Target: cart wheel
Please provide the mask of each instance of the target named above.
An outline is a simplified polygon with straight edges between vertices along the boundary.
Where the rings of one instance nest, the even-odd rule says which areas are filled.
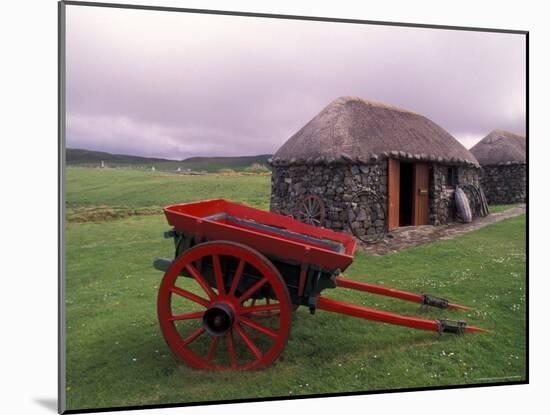
[[[215,370],[241,370],[262,368],[272,363],[284,349],[290,331],[291,317],[290,299],[286,285],[275,266],[262,254],[246,246],[228,241],[216,241],[199,244],[189,249],[175,260],[165,274],[159,290],[158,303],[158,317],[165,340],[176,355],[193,368]],[[257,292],[271,293],[270,305],[246,305],[247,301]],[[271,319],[262,319],[261,323],[251,318],[252,313],[273,311]],[[185,306],[183,313],[178,313],[174,308],[176,301]],[[193,264],[202,259],[203,271],[199,272]],[[212,285],[207,280],[208,265],[210,265]],[[182,288],[185,284],[193,283],[193,279],[196,283],[191,289]],[[192,279],[181,276],[182,272],[188,273]]]
[[[325,219],[325,207],[324,203],[320,197],[316,195],[309,195],[305,197],[298,203],[294,216],[295,219],[301,222],[315,226],[323,226]]]

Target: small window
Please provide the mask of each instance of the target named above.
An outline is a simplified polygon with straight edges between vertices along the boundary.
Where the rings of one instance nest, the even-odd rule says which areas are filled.
[[[446,183],[447,187],[455,187],[458,183],[458,174],[457,170],[459,170],[455,167],[449,167],[447,168],[447,172]]]

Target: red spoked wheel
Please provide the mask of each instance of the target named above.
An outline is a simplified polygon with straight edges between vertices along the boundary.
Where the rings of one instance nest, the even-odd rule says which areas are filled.
[[[165,274],[159,290],[158,303],[158,317],[165,340],[176,355],[193,368],[215,370],[245,370],[266,367],[276,359],[285,347],[291,324],[291,306],[287,288],[278,271],[270,261],[260,253],[246,246],[228,241],[205,242],[189,249],[175,260]],[[271,297],[269,304],[259,305],[249,304],[251,298],[263,295]],[[259,322],[252,317],[259,314],[267,316]],[[197,270],[196,263],[202,263],[202,271]],[[182,272],[193,278],[182,277]]]

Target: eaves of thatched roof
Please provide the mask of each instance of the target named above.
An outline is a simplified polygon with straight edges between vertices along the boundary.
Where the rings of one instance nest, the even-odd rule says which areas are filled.
[[[479,167],[477,160],[467,149],[445,130],[424,116],[407,110],[355,97],[340,97],[331,103],[295,134],[286,141],[274,155],[272,159],[272,165],[351,163],[368,163],[389,157],[414,161],[426,161]]]
[[[481,165],[499,165],[522,164],[526,164],[526,137],[506,131],[500,130],[494,130],[481,140],[474,146],[470,150],[477,159]]]

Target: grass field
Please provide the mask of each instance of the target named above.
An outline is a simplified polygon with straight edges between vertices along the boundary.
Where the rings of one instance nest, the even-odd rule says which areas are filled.
[[[151,267],[155,256],[172,256],[173,244],[161,236],[168,227],[162,214],[155,214],[155,207],[176,202],[222,196],[267,209],[269,192],[269,177],[243,176],[228,177],[204,176],[173,176],[160,173],[90,169],[67,169],[67,202],[69,215],[83,208],[153,209],[150,214],[108,220],[86,217],[66,224],[67,294],[66,298],[67,330],[67,403],[69,409],[189,402],[403,388],[522,380],[526,377],[525,344],[526,278],[525,215],[506,220],[452,240],[440,241],[386,256],[371,257],[359,252],[346,274],[352,278],[409,290],[443,296],[474,307],[472,312],[444,311],[421,312],[416,305],[342,289],[325,291],[325,296],[407,314],[435,318],[462,319],[491,330],[492,334],[470,334],[462,337],[444,336],[317,311],[313,317],[302,307],[296,312],[290,337],[282,356],[266,370],[242,373],[214,373],[194,371],[176,359],[163,340],[156,317],[156,297],[162,274]]]
[[[223,197],[230,200],[236,200],[263,209],[269,209],[270,175],[215,175],[191,176],[168,173],[125,169],[67,168],[66,199],[67,219],[72,222],[82,222],[147,214],[161,214],[163,206],[176,203]]]
[[[502,205],[489,205],[489,212],[492,213],[496,213],[501,212],[508,209],[518,206],[517,204],[504,204]]]

